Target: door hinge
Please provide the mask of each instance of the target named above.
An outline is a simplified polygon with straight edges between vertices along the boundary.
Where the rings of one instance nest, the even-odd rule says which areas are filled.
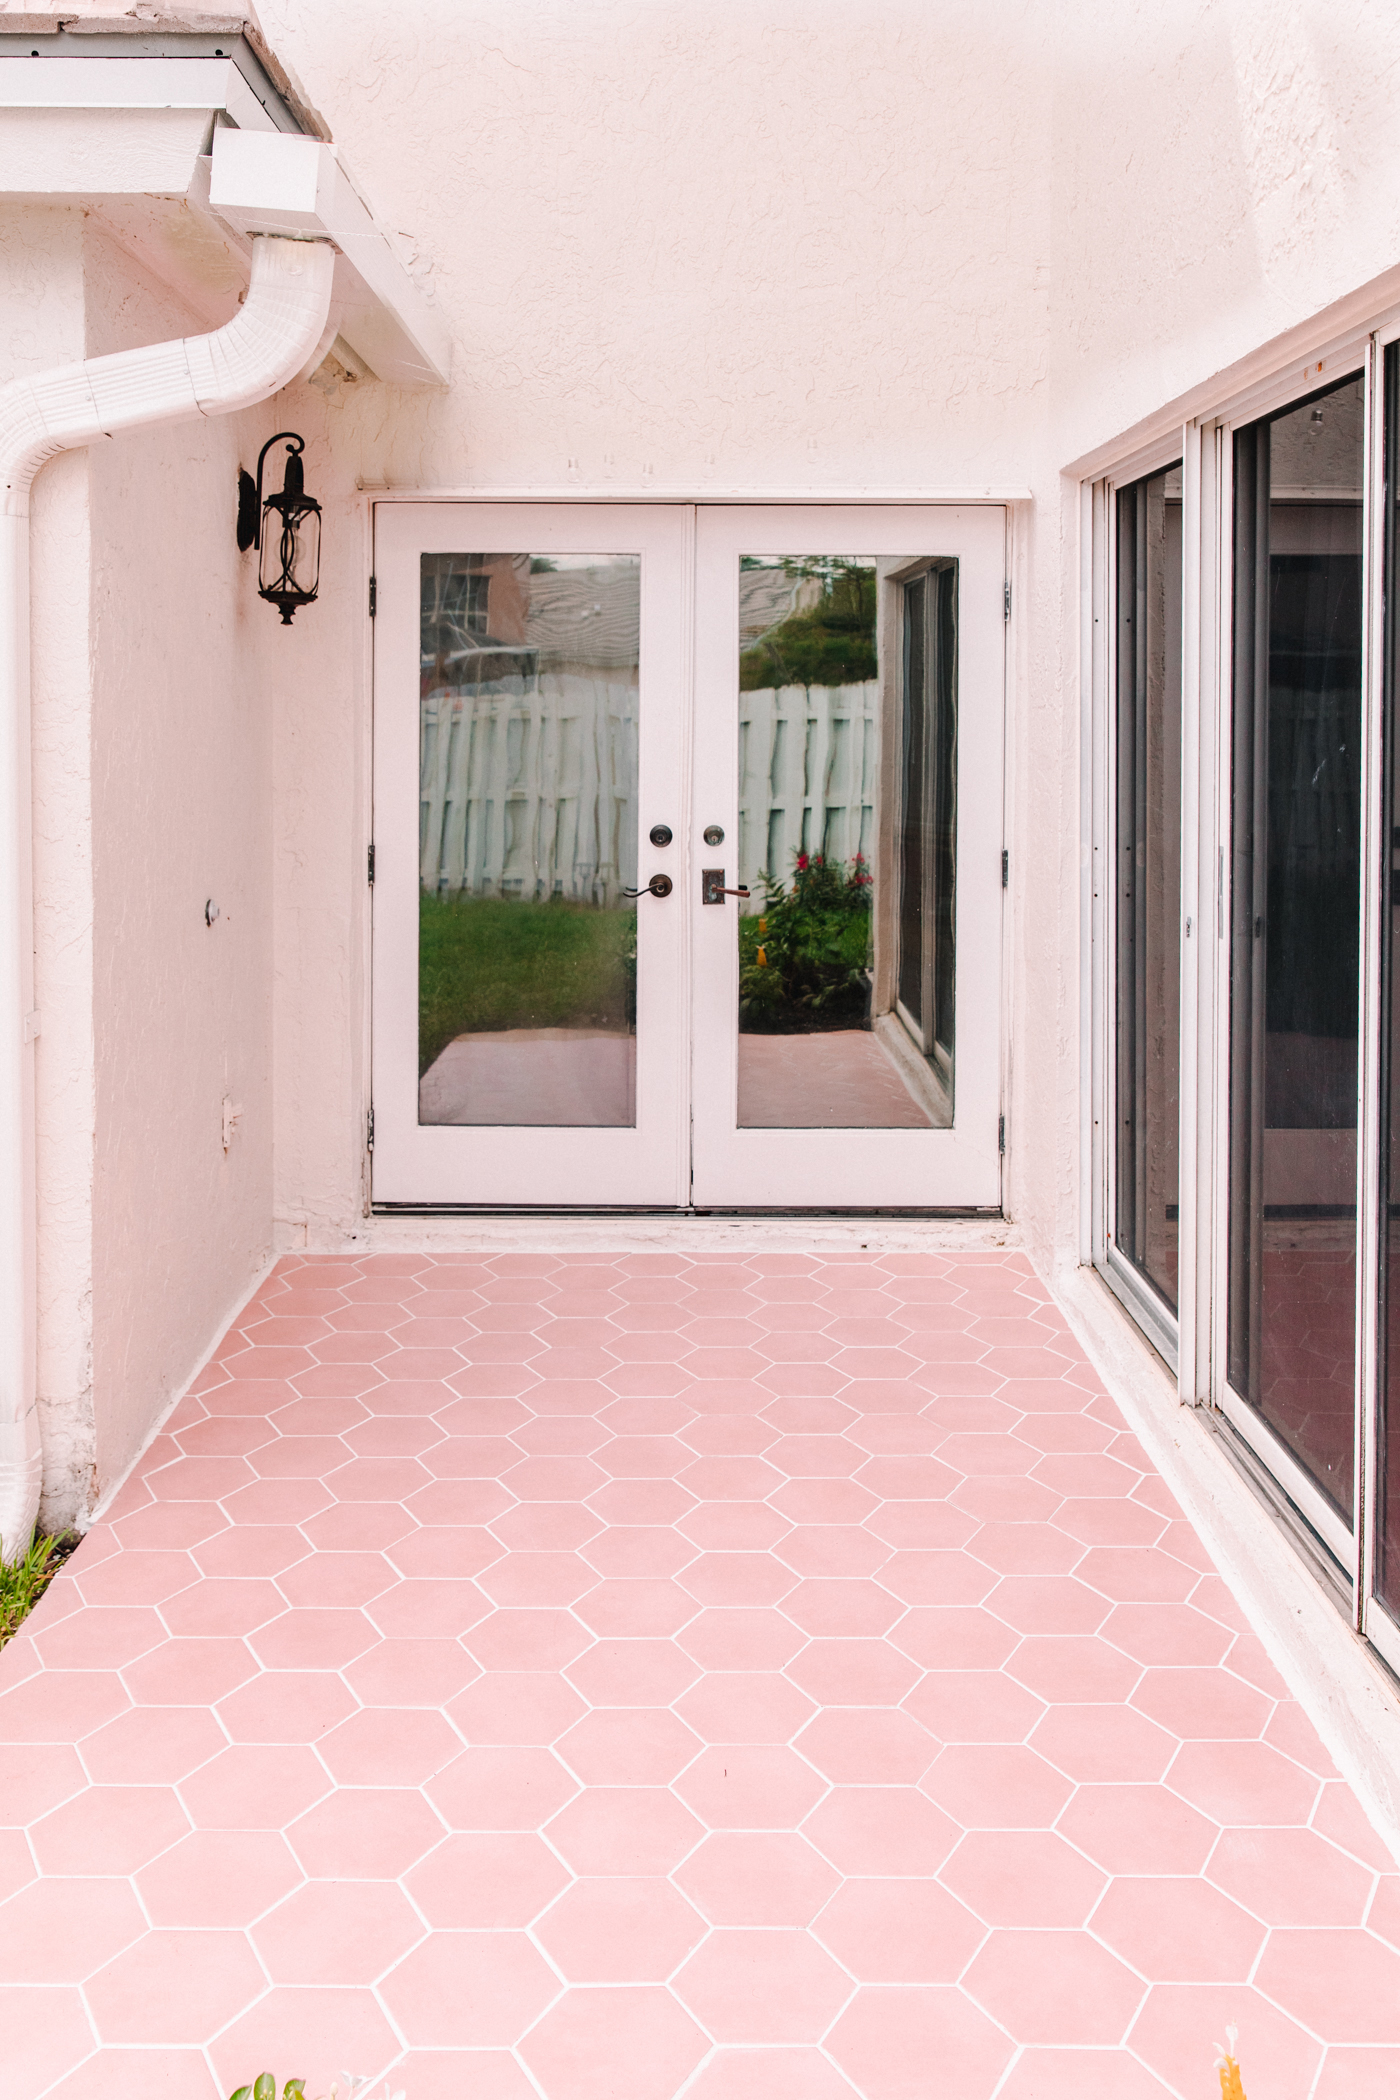
[[[372,1152],[374,1148],[375,1126],[374,1110],[372,1103],[367,1110],[366,1131],[366,1149]]]
[[[369,618],[375,619],[377,610],[377,577],[372,574],[369,580],[368,597]]]
[[[998,1129],[998,1148],[999,1156],[1004,1156],[1006,1148],[1006,1120],[1004,1114],[999,1116]]]
[[[1009,882],[1009,850],[1004,848],[1001,854],[1001,886],[1006,890]]]
[[[1012,586],[1008,579],[1004,584],[1004,619],[1008,621],[1011,615],[1012,599]]]
[[[375,845],[373,841],[368,843],[367,855],[367,880],[370,885],[375,884],[376,864],[376,852]]]

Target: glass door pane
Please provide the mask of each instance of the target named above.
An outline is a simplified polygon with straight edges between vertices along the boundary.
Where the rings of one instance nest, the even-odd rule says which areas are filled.
[[[1181,909],[1182,545],[1181,472],[1179,463],[1117,492],[1116,778],[1116,1143],[1114,1161],[1113,1239],[1117,1250],[1175,1311],[1177,1303]]]
[[[1236,435],[1231,931],[1228,1373],[1231,1385],[1282,1442],[1332,1509],[1349,1524],[1354,1500],[1357,1116],[1360,929],[1360,811],[1364,389],[1360,374]]]
[[[951,1123],[952,876],[955,740],[955,569],[947,565],[946,621],[926,619],[930,571],[867,556],[744,554],[739,557],[739,797],[738,1002],[738,1123],[741,1128],[933,1129]],[[887,809],[881,793],[882,752],[899,756]],[[877,638],[883,625],[898,644],[882,661]],[[945,628],[946,669],[940,679],[937,644]],[[936,998],[945,987],[941,1045]]]
[[[696,822],[703,881],[695,906],[695,1198],[701,1204],[927,1207],[996,1205],[1000,1199],[998,1015],[1000,976],[1004,521],[997,511],[702,508],[698,520]]]
[[[637,843],[640,557],[636,554],[449,552],[421,556],[420,898],[419,903],[419,1122],[425,1124],[629,1126],[635,1123],[635,992]]]

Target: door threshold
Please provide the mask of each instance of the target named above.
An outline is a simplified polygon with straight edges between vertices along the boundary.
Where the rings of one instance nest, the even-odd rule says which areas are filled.
[[[1004,1213],[998,1208],[889,1206],[885,1207],[661,1206],[520,1206],[453,1204],[383,1204],[371,1205],[370,1216],[399,1219],[469,1217],[475,1219],[566,1219],[578,1221],[619,1218],[660,1219],[728,1219],[751,1220],[800,1218],[858,1220],[866,1218],[947,1222],[1004,1223]]]

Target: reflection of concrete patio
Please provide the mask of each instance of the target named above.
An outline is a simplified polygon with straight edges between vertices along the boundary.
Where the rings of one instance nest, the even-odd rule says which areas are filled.
[[[421,1124],[495,1126],[631,1126],[635,1119],[635,1036],[614,1031],[567,1028],[542,1028],[463,1034],[449,1043],[419,1081],[419,1119]]]
[[[933,1120],[902,1079],[899,1069],[874,1032],[852,1029],[808,1034],[765,1035],[741,1033],[738,1038],[738,1121],[741,1128],[929,1128]]]
[[[210,2100],[267,2065],[320,2093],[340,2067],[393,2074],[415,2100],[1004,2100],[1199,2100],[1226,2022],[1235,2019],[1250,2100],[1391,2100],[1400,2086],[1400,1875],[1020,1255],[648,1255],[378,1256],[284,1260],[0,1667],[0,2061],[4,2100]]]

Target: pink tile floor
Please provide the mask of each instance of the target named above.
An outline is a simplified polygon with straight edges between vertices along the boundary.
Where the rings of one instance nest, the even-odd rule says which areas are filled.
[[[3,2100],[209,2100],[266,2066],[323,2088],[338,2069],[392,2076],[413,2100],[1110,2100],[1210,2100],[1216,2042],[1235,2020],[1249,2100],[1393,2100],[1400,2091],[1400,1877],[1024,1260],[1014,1255],[706,1256],[288,1259],[246,1310],[127,1488],[0,1662],[0,2084]]]

